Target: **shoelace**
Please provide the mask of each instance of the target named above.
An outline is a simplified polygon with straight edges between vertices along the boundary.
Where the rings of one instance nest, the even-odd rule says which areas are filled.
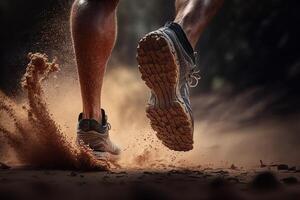
[[[193,88],[197,86],[199,83],[199,79],[200,81],[201,77],[199,73],[200,73],[200,71],[197,67],[196,64],[191,70],[189,74],[188,75],[187,79],[189,87]],[[197,52],[194,52],[195,59],[196,59],[195,63],[198,63],[198,56]]]
[[[188,83],[189,87],[193,88],[197,86],[199,83],[199,79],[200,81],[201,77],[199,73],[200,73],[200,70],[195,67],[196,68],[193,68],[189,74],[187,80],[188,78]]]
[[[111,124],[107,122],[108,130],[111,130]]]

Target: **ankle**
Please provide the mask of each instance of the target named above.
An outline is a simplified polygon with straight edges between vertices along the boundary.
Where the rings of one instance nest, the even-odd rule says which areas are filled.
[[[200,0],[192,0],[188,1],[181,1],[184,2],[179,5],[178,5],[176,17],[174,21],[175,22],[179,24],[185,32],[189,40],[193,47],[195,47],[197,42],[198,41],[206,26],[221,7],[223,3],[223,0],[210,0],[206,1]]]
[[[84,110],[83,113],[83,119],[93,119],[99,122],[102,121],[102,114],[100,109],[97,110],[87,111]]]
[[[199,39],[200,38],[206,24],[205,22],[200,22],[196,24],[186,23],[184,20],[178,23],[182,28],[182,29],[185,33],[188,40],[193,48],[194,50],[196,46]]]

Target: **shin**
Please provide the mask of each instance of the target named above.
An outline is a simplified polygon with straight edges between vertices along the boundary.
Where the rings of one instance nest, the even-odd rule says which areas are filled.
[[[195,47],[204,29],[213,16],[214,16],[223,3],[223,0],[176,0],[176,17],[174,21],[175,22],[181,25],[181,26],[185,32],[192,46]]]
[[[116,8],[119,0],[76,0],[73,5],[71,15],[71,28],[72,36],[76,58],[81,90],[83,105],[83,117],[91,119],[100,120],[101,118],[101,89],[106,66],[115,43],[116,33]]]

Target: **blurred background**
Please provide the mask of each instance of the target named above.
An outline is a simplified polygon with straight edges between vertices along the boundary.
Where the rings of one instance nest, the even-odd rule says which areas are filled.
[[[239,0],[227,0],[218,14],[213,20],[203,35],[196,49],[199,53],[199,65],[202,76],[201,86],[194,90],[194,94],[222,93],[224,98],[231,98],[251,90],[251,94],[247,97],[250,104],[268,99],[268,103],[258,114],[284,116],[288,114],[294,114],[300,111],[299,101],[300,65],[300,31],[299,0],[270,0],[266,1],[256,0],[247,1]],[[47,53],[50,57],[57,56],[59,61],[63,63],[70,63],[70,71],[74,71],[74,62],[64,55],[74,55],[70,46],[70,39],[68,18],[72,0],[28,0],[24,1],[16,0],[0,0],[0,21],[1,25],[0,40],[0,89],[9,95],[14,95],[19,89],[19,80],[25,70],[27,52],[39,51]],[[166,22],[174,18],[174,0],[121,0],[118,12],[119,36],[112,58],[111,65],[120,64],[137,69],[135,58],[137,42],[144,34],[161,26]]]
[[[219,163],[252,164],[258,164],[260,159],[266,162],[285,162],[300,165],[299,155],[300,149],[299,133],[300,129],[299,117],[300,111],[300,38],[299,17],[300,2],[296,0],[225,0],[225,4],[204,32],[196,48],[199,54],[199,67],[201,71],[202,79],[198,87],[192,90],[192,104],[195,117],[195,150],[186,154],[179,154],[179,159],[201,163]],[[81,103],[74,57],[69,29],[69,17],[72,0],[25,0],[0,0],[0,90],[20,102],[25,99],[20,87],[19,81],[26,69],[28,51],[46,53],[50,58],[57,57],[62,69],[57,80],[49,80],[45,83],[47,103],[49,103],[50,112],[54,114],[56,122],[62,126],[70,136],[73,136],[77,116],[81,108]],[[135,58],[137,42],[147,33],[158,28],[174,18],[174,0],[121,0],[118,11],[119,32],[117,42],[109,66],[104,86],[103,103],[109,114],[110,120],[114,128],[111,135],[113,140],[127,147],[125,158],[146,153],[153,143],[149,143],[148,133],[153,136],[144,112],[148,91],[138,76],[137,64]],[[157,157],[156,153],[159,148],[159,154],[165,162],[174,155],[159,144],[155,148],[153,159]],[[5,125],[8,120],[0,114]],[[174,163],[172,159],[168,161]]]

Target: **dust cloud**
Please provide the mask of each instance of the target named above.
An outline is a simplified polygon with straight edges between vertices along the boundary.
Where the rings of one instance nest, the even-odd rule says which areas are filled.
[[[136,69],[119,65],[109,67],[105,77],[102,97],[103,107],[107,112],[109,121],[113,127],[110,133],[112,140],[122,147],[122,157],[119,163],[125,169],[146,168],[156,169],[177,167],[181,168],[198,167],[228,167],[234,164],[240,167],[251,167],[259,165],[259,159],[267,163],[278,163],[282,162],[296,164],[300,164],[298,159],[299,145],[297,138],[300,129],[297,116],[283,120],[274,117],[255,120],[256,116],[269,102],[259,102],[249,105],[247,101],[253,92],[248,91],[228,101],[220,94],[195,95],[192,99],[195,117],[194,150],[184,153],[171,151],[164,147],[156,137],[145,114],[145,107],[149,93]],[[44,81],[41,88],[41,80],[47,77],[50,71],[57,71],[56,65],[47,63],[52,67],[45,71],[37,71],[39,76],[32,79],[27,79],[25,83],[29,83],[34,87],[24,84],[28,92],[28,105],[24,108],[27,103],[26,96],[22,94],[13,100],[1,95],[1,132],[5,140],[1,139],[1,143],[6,140],[15,152],[19,162],[49,168],[66,168],[89,169],[100,166],[86,149],[78,149],[75,144],[77,117],[82,107],[78,79],[76,73],[72,73],[61,63],[62,71]],[[39,65],[39,62],[48,61],[43,55],[31,55],[31,65]],[[12,161],[11,154],[5,153],[4,159]],[[7,126],[11,121],[15,126]]]
[[[1,118],[0,127],[1,145],[6,142],[15,154],[17,160],[23,164],[39,168],[54,169],[70,169],[93,170],[108,170],[109,165],[105,162],[96,160],[89,149],[83,146],[76,146],[69,141],[53,119],[47,107],[47,103],[44,101],[42,83],[52,73],[57,72],[59,68],[55,61],[49,63],[47,56],[39,53],[35,54],[28,54],[30,61],[26,68],[26,72],[22,79],[21,85],[27,92],[27,105],[19,105],[14,101],[6,97],[2,93],[0,102]]]

